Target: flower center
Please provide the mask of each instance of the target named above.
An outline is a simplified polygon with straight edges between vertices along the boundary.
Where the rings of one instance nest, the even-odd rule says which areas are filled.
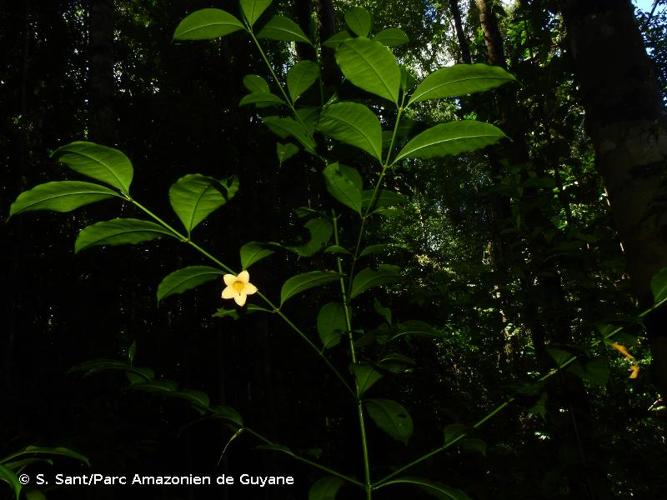
[[[235,281],[231,286],[237,293],[241,293],[244,289],[245,287],[245,283],[241,281]]]

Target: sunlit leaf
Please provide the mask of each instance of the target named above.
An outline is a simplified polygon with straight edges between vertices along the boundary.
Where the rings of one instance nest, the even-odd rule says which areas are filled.
[[[269,7],[273,0],[240,0],[241,9],[245,18],[248,22],[250,26],[254,25],[255,23],[260,17],[265,10]]]
[[[388,48],[379,42],[363,38],[359,38],[343,42],[336,51],[336,60],[344,75],[352,84],[366,91],[389,100],[397,105],[401,78],[401,72],[395,57]]]
[[[285,106],[287,105],[284,100],[274,94],[270,92],[254,92],[243,97],[239,102],[239,106],[251,105],[255,105],[258,107]]]
[[[146,242],[166,235],[173,236],[173,234],[159,225],[149,221],[129,218],[118,218],[107,221],[99,222],[86,227],[80,231],[75,243],[75,252],[79,252],[85,249],[95,246],[107,245],[111,246],[127,244],[134,244]]]
[[[68,212],[89,204],[114,197],[119,197],[118,193],[104,186],[92,183],[77,181],[61,181],[57,182],[50,182],[38,185],[27,191],[21,193],[10,207],[10,217],[24,212],[44,210],[59,212]]]
[[[407,143],[399,153],[393,162],[397,162],[405,158],[429,158],[460,154],[480,149],[493,144],[505,137],[504,133],[499,129],[491,124],[472,120],[462,120],[439,124],[419,134]]]
[[[458,64],[453,66],[442,68],[429,75],[420,83],[411,96],[409,103],[410,104],[432,99],[460,96],[489,90],[509,82],[516,81],[515,77],[500,67],[481,64]]]
[[[315,152],[315,142],[308,130],[300,123],[292,118],[286,117],[271,116],[263,118],[264,124],[274,133],[279,137],[283,139],[290,137],[294,137],[308,152]]]
[[[208,40],[218,38],[232,33],[244,29],[243,23],[233,15],[221,9],[209,8],[205,8],[196,11],[185,17],[178,25],[173,36],[173,40]]]
[[[362,203],[362,194],[361,190],[354,180],[353,175],[349,173],[349,170],[336,163],[334,163],[327,166],[323,171],[327,190],[334,198],[346,206],[350,208],[361,215]]]
[[[169,197],[172,208],[181,221],[188,234],[213,212],[222,206],[233,197],[238,189],[238,179],[230,178],[223,182],[213,178],[199,174],[190,174],[181,178],[170,187]]]
[[[289,93],[292,100],[294,102],[318,80],[320,73],[319,65],[311,61],[304,60],[297,63],[290,69],[287,75],[287,84]]]
[[[158,286],[157,295],[157,299],[158,303],[171,295],[180,294],[206,283],[218,279],[223,273],[219,269],[208,266],[190,266],[173,272],[166,276]]]
[[[371,399],[364,402],[369,415],[376,425],[394,439],[407,445],[408,441],[412,434],[413,430],[413,423],[409,414],[405,408],[396,401],[385,399]]]
[[[335,272],[319,271],[312,271],[291,277],[284,283],[281,289],[281,306],[289,299],[307,290],[325,285],[339,279],[339,274]]]
[[[357,147],[367,152],[382,163],[382,131],[380,123],[376,115],[367,107],[359,103],[347,102],[340,102],[327,106],[322,112],[318,126],[319,130],[326,135],[344,143]]]
[[[353,7],[345,13],[345,21],[347,25],[353,33],[360,37],[367,37],[370,31],[372,22],[370,13],[366,9],[359,7]]]
[[[127,195],[133,178],[133,167],[126,155],[119,150],[90,142],[76,141],[63,146],[53,152],[52,157],[78,173],[105,183],[115,188]]]
[[[323,46],[330,48],[336,49],[340,44],[346,41],[354,39],[353,38],[348,31],[343,31],[335,34],[325,41],[323,42]]]
[[[283,16],[277,15],[272,18],[263,28],[256,37],[262,39],[266,39],[282,41],[293,41],[306,43],[312,45],[312,43],[300,27],[292,20]]]
[[[388,28],[377,33],[373,38],[374,40],[379,42],[388,47],[396,47],[408,43],[409,41],[408,35],[402,30],[398,28]]]
[[[257,242],[249,242],[240,247],[240,257],[242,270],[249,269],[252,265],[273,254],[275,252],[267,248],[264,244]]]

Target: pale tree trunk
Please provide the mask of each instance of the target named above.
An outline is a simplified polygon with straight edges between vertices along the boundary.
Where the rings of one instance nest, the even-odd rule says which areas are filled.
[[[652,276],[667,264],[667,127],[656,78],[635,19],[631,0],[567,0],[564,11],[572,58],[586,116],[585,126],[595,148],[597,167],[605,182],[615,223],[626,252],[628,269],[636,297],[644,307],[653,303],[649,284]],[[652,351],[654,382],[663,396],[667,395],[667,334],[665,330],[667,311],[664,306],[646,321]]]

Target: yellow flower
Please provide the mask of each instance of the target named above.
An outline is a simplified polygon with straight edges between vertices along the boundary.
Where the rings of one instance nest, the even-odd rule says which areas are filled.
[[[239,306],[243,306],[245,303],[248,295],[254,294],[259,290],[249,282],[249,275],[248,271],[242,271],[236,276],[232,274],[224,274],[223,279],[226,287],[222,292],[221,298],[226,299],[233,299]]]
[[[621,353],[625,359],[630,361],[634,360],[634,358],[628,351],[626,347],[618,343],[614,342],[613,342],[609,345],[620,353]]]
[[[637,365],[635,365],[633,364],[630,369],[631,374],[630,374],[629,378],[632,379],[637,379],[640,369],[641,368]]]

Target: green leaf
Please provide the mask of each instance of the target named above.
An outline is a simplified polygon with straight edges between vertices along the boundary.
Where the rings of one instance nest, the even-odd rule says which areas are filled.
[[[352,84],[366,91],[389,100],[397,105],[401,78],[401,72],[395,57],[390,50],[379,42],[363,38],[359,38],[343,42],[336,51],[336,60],[344,75]]]
[[[239,106],[251,105],[253,104],[260,108],[275,106],[281,106],[286,105],[285,101],[271,92],[253,92],[243,97],[239,102]]]
[[[13,472],[0,464],[0,480],[1,480],[9,484],[13,489],[16,500],[19,500],[21,492],[22,486],[18,479],[17,475]]]
[[[293,103],[318,80],[320,73],[319,65],[312,61],[305,60],[297,63],[290,69],[287,75],[287,84],[289,93]]]
[[[369,268],[365,268],[356,275],[353,280],[350,297],[354,298],[373,287],[389,284],[394,282],[400,277],[399,272],[400,268],[398,266],[386,265],[381,265],[377,271]]]
[[[181,178],[172,185],[169,191],[169,197],[172,208],[179,218],[188,234],[213,212],[225,204],[236,192],[238,188],[238,181],[235,177],[222,182],[214,178],[198,174],[190,174]]]
[[[213,315],[213,317],[220,318],[230,317],[235,320],[238,320],[240,317],[236,309],[229,309],[222,307],[224,308],[219,308]]]
[[[558,367],[559,367],[566,363],[568,360],[574,356],[571,353],[557,348],[551,347],[546,347],[547,354],[553,359]]]
[[[119,150],[90,142],[76,141],[61,147],[52,153],[52,157],[76,172],[91,178],[98,180],[118,189],[124,194],[128,194],[133,175],[133,167],[126,155]]]
[[[416,486],[433,496],[442,500],[471,500],[469,496],[460,490],[443,485],[439,483],[424,479],[413,477],[401,477],[389,481],[383,484],[385,485],[396,484],[407,484]]]
[[[260,17],[265,10],[269,7],[273,0],[240,0],[241,9],[245,18],[248,22],[250,26],[253,26]]]
[[[377,382],[382,378],[382,375],[369,365],[362,364],[360,365],[353,365],[352,370],[356,380],[357,385],[359,389],[359,396],[361,396]]]
[[[253,93],[270,93],[270,88],[268,82],[262,77],[258,75],[254,74],[248,74],[243,79],[243,84],[247,90]]]
[[[427,100],[465,95],[492,89],[509,82],[516,80],[514,76],[498,66],[490,66],[483,64],[458,64],[453,66],[442,68],[427,76],[416,88],[411,97],[408,105]]]
[[[323,42],[323,46],[330,48],[336,49],[342,43],[349,40],[351,40],[354,38],[347,31],[343,31],[335,34],[325,41]]]
[[[289,299],[307,290],[327,284],[339,279],[339,274],[335,272],[319,271],[313,271],[297,275],[294,276],[285,281],[281,289],[281,306]]]
[[[388,28],[377,33],[373,38],[374,40],[379,42],[388,47],[396,47],[408,43],[409,41],[408,35],[402,30],[398,28]]]
[[[653,276],[650,283],[650,287],[656,304],[661,302],[667,299],[667,266]]]
[[[424,321],[416,320],[409,320],[396,325],[397,334],[393,336],[391,340],[395,340],[398,338],[405,336],[418,335],[416,336],[438,337],[442,337],[442,332]]]
[[[487,450],[487,446],[485,442],[481,439],[477,438],[467,438],[460,441],[460,447],[467,451],[472,451],[480,454],[486,457]]]
[[[250,268],[254,263],[258,262],[274,253],[274,251],[267,248],[264,244],[252,241],[247,243],[240,248],[240,253],[241,267],[245,270]]]
[[[216,405],[209,408],[212,412],[217,418],[221,418],[232,422],[240,426],[243,426],[243,420],[241,416],[238,411],[233,408],[229,406],[223,405]]]
[[[339,489],[343,486],[344,482],[342,479],[332,476],[327,476],[316,481],[310,488],[308,496],[308,500],[335,500]]]
[[[303,257],[311,257],[325,248],[333,233],[333,228],[331,222],[327,219],[319,217],[309,220],[304,226],[309,234],[309,239],[306,244],[298,246],[286,246],[285,248]]]
[[[582,377],[590,383],[599,386],[605,386],[607,383],[609,378],[610,370],[607,360],[600,358],[588,361],[584,366]]]
[[[75,243],[75,251],[76,253],[93,246],[108,245],[113,246],[127,244],[135,244],[153,240],[165,235],[169,236],[173,236],[173,234],[159,225],[149,221],[129,218],[118,218],[107,221],[104,221],[93,224],[80,231]]]
[[[367,37],[371,29],[371,24],[372,22],[370,13],[366,9],[359,7],[354,7],[345,13],[345,21],[347,25],[353,33],[360,37]]]
[[[276,146],[276,151],[279,161],[281,165],[290,158],[297,154],[300,150],[299,147],[292,143],[283,144],[278,142]]]
[[[357,147],[367,152],[382,163],[382,132],[381,125],[376,115],[367,107],[359,103],[341,102],[326,107],[321,115],[318,129],[324,134],[344,143]]]
[[[329,165],[323,170],[327,191],[337,200],[361,215],[362,203],[362,194],[361,190],[354,180],[353,175],[349,171],[350,167],[344,168],[339,163],[334,163]]]
[[[287,117],[270,116],[263,119],[264,124],[274,133],[279,137],[283,139],[291,136],[298,140],[307,151],[314,152],[316,144],[310,133],[302,124],[291,118]]]
[[[406,158],[428,158],[439,157],[477,150],[493,144],[506,136],[500,129],[490,124],[471,120],[462,120],[439,124],[419,134],[407,143],[397,156],[394,163]]]
[[[243,23],[233,15],[221,9],[209,8],[205,8],[196,11],[185,17],[178,25],[173,36],[173,40],[208,40],[222,37],[237,31],[245,29]]]
[[[338,303],[328,303],[321,308],[318,314],[317,321],[317,329],[324,348],[328,349],[334,347],[340,343],[341,337],[347,330],[347,324],[344,306]]]
[[[92,183],[77,181],[62,181],[58,182],[50,182],[38,185],[20,194],[10,208],[10,217],[21,213],[30,211],[47,210],[64,213],[95,202],[119,196],[116,192],[104,186]]]
[[[199,409],[208,409],[210,404],[210,398],[207,394],[202,391],[187,389],[177,391],[173,392],[170,396],[188,401],[194,406]]]
[[[65,447],[45,447],[30,445],[16,452],[9,456],[2,459],[2,463],[7,462],[23,457],[48,455],[46,456],[62,456],[74,459],[86,464],[86,465],[90,466],[89,459],[83,455],[75,451]]]
[[[413,430],[413,422],[407,410],[401,405],[395,401],[386,399],[370,399],[365,402],[366,408],[370,417],[379,427],[393,438],[407,445],[408,441],[412,434]]]
[[[190,266],[173,272],[166,276],[158,286],[157,295],[157,299],[158,303],[169,296],[177,294],[181,294],[205,283],[216,280],[223,274],[221,270],[208,266]]]
[[[270,20],[259,33],[257,37],[261,39],[266,39],[282,41],[293,41],[306,43],[312,45],[312,43],[300,27],[292,20],[286,17],[277,15]]]

